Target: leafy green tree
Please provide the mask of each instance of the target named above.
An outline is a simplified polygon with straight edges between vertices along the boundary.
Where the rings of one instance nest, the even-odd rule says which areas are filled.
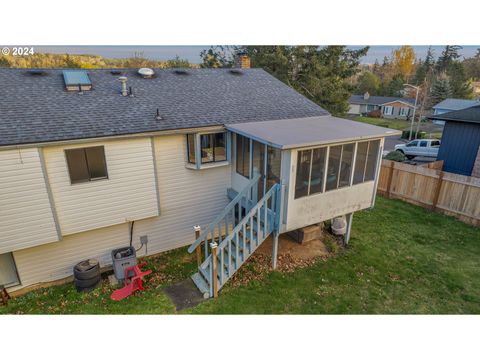
[[[386,95],[389,96],[396,96],[400,97],[402,96],[402,92],[404,89],[405,80],[402,74],[396,74],[389,83],[387,87],[387,91]]]
[[[11,66],[10,62],[9,61],[6,57],[7,56],[0,56],[0,68],[7,68]]]
[[[218,45],[216,46],[212,46],[207,50],[201,50],[200,56],[202,60],[200,67],[205,68],[215,68],[232,67],[234,62],[233,54],[236,49],[235,47],[223,46]]]
[[[359,76],[357,84],[357,89],[358,93],[363,94],[367,92],[372,95],[377,95],[378,91],[380,87],[380,80],[374,73],[369,71],[365,71]]]

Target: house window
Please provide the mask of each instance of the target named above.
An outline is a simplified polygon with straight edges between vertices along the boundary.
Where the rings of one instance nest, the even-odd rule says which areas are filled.
[[[14,259],[11,252],[7,253],[0,254],[0,284],[6,288],[20,284],[17,271]]]
[[[393,106],[385,106],[383,109],[383,114],[386,115],[392,115],[393,113]]]
[[[297,168],[295,190],[295,198],[299,198],[305,196],[323,192],[323,187],[325,167],[327,147],[309,150],[298,151],[297,160]]]
[[[201,159],[201,163],[209,163],[213,162],[226,161],[226,143],[225,139],[226,133],[222,132],[223,133],[206,134],[200,135],[200,143]]]
[[[236,134],[236,172],[241,175],[247,178],[249,177],[250,149],[250,140],[243,136]]]
[[[399,115],[402,116],[407,116],[408,114],[408,108],[402,107],[400,109]]]
[[[380,145],[380,140],[374,140],[372,141],[358,142],[357,149],[356,158],[354,171],[353,184],[356,184],[364,182],[373,180],[375,177],[375,173],[377,166],[378,156]]]
[[[218,163],[222,163],[227,161],[227,136],[226,132],[217,132],[219,133],[197,134],[187,134],[186,139],[187,151],[186,160],[188,164],[193,164],[194,166],[189,165],[186,167],[199,169],[203,164]]]
[[[195,134],[187,134],[187,146],[188,162],[194,164],[195,164],[196,160],[195,155]]]
[[[66,157],[69,171],[70,179],[72,184],[97,180],[108,178],[104,149],[103,145],[94,147],[73,149],[69,149],[65,150]]]

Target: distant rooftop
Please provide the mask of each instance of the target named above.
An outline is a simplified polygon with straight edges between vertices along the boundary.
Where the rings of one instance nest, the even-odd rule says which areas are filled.
[[[429,119],[435,120],[452,121],[460,122],[479,123],[480,125],[480,104],[475,106],[460,110],[448,112],[443,114],[430,116]]]
[[[452,98],[448,98],[444,100],[437,104],[432,107],[434,109],[442,109],[454,111],[455,110],[459,110],[474,106],[480,104],[479,100],[457,99]]]
[[[391,102],[396,101],[401,101],[405,103],[409,104],[413,106],[415,103],[415,99],[413,98],[394,97],[380,96],[371,96],[367,99],[364,98],[364,95],[352,95],[349,99],[349,103],[352,104],[361,104],[380,105]]]

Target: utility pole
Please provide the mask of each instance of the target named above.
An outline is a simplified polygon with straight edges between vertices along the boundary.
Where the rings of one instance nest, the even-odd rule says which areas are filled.
[[[412,88],[416,89],[416,94],[414,107],[413,114],[410,126],[409,138],[409,142],[412,138],[412,135],[414,122],[416,109],[417,105],[419,91],[419,87],[409,84],[404,84],[404,86],[412,87]]]

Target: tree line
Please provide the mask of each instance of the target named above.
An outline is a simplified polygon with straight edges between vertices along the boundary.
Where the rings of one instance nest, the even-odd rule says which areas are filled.
[[[480,48],[472,58],[462,58],[459,52],[463,47],[455,45],[447,45],[436,59],[433,49],[429,47],[425,59],[417,58],[412,46],[403,46],[392,53],[391,57],[385,57],[381,65],[377,60],[372,66],[365,67],[354,81],[358,94],[367,92],[371,95],[416,97],[415,90],[405,91],[405,82],[419,87],[419,103],[422,109],[428,109],[439,102],[447,98],[471,99],[475,96],[471,82],[480,80]]]
[[[177,56],[175,58],[165,61],[159,61],[146,58],[142,52],[134,53],[132,57],[117,59],[113,59],[95,55],[81,55],[61,54],[37,53],[27,56],[0,55],[0,67],[21,68],[77,68],[86,69],[109,68],[138,68],[142,67],[159,68],[173,68],[198,67],[198,65],[192,64],[188,61]]]

